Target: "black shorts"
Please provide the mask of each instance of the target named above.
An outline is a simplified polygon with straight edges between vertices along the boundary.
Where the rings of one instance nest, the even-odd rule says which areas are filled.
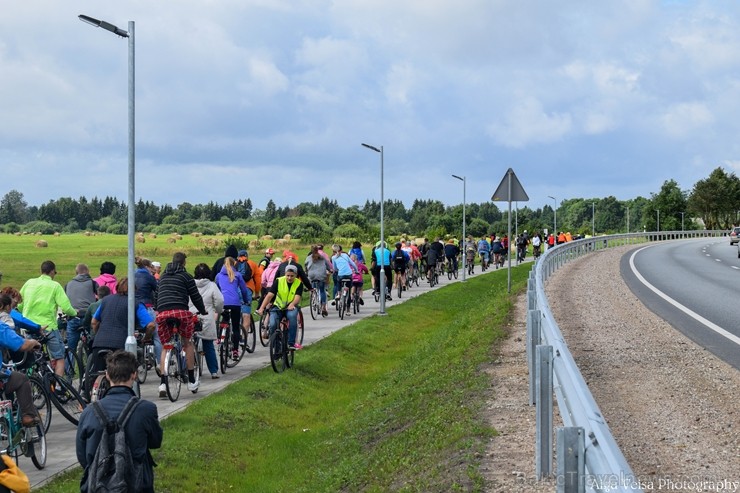
[[[394,271],[397,273],[401,273],[402,274],[406,272],[407,268],[405,265],[403,266],[394,267]]]

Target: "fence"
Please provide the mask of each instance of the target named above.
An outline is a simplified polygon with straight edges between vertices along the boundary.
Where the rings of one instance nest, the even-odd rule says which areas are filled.
[[[553,452],[553,393],[556,397],[564,427],[557,430],[557,491],[563,493],[593,491],[642,492],[638,479],[634,475],[611,433],[601,412],[577,367],[550,309],[543,285],[551,275],[569,262],[598,250],[632,244],[703,237],[719,237],[728,235],[728,231],[676,231],[633,233],[596,237],[572,241],[547,250],[538,260],[528,282],[527,347],[529,374],[530,404],[536,406],[536,473],[539,479],[552,475]]]

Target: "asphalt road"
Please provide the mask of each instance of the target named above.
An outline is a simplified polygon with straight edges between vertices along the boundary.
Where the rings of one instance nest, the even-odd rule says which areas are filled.
[[[737,246],[730,246],[726,238],[702,238],[702,239],[661,242],[636,249],[623,257],[621,263],[621,273],[631,290],[654,312],[695,342],[709,350],[735,368],[740,369],[740,263]]]
[[[180,411],[195,401],[222,390],[231,383],[269,365],[269,356],[268,349],[261,346],[258,336],[256,351],[251,354],[246,354],[240,363],[216,380],[212,380],[207,372],[204,374],[199,391],[194,395],[183,385],[178,401],[174,403],[158,397],[159,380],[154,372],[150,373],[146,381],[141,387],[142,397],[157,403],[160,420]],[[60,473],[78,467],[75,449],[76,427],[68,421],[53,407],[51,425],[47,438],[47,458],[46,467],[42,470],[37,470],[29,458],[21,457],[19,465],[28,476],[33,488],[41,486]],[[359,314],[347,316],[341,321],[338,316],[338,312],[329,306],[329,317],[313,321],[304,306],[304,346],[307,346],[358,320],[378,314],[380,305],[374,301],[370,291],[366,290],[364,294],[365,303]],[[394,295],[394,300],[386,303],[386,308],[392,307],[406,300],[430,291],[429,284],[420,280],[420,287],[416,286],[405,292],[400,300]],[[458,279],[448,280],[446,276],[440,278],[440,283],[434,289],[462,280],[461,271]],[[475,275],[481,275],[480,266],[476,265]],[[300,365],[300,351],[296,356],[296,365]],[[527,262],[533,260],[528,256]]]

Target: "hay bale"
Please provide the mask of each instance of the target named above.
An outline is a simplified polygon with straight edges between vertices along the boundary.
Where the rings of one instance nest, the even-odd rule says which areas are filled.
[[[245,232],[240,232],[236,235],[239,237],[243,237],[247,236],[247,233]]]
[[[284,247],[289,243],[282,239],[277,239],[279,240],[275,240],[275,246],[278,247]]]
[[[54,232],[53,235],[54,237],[58,237],[61,236],[61,233],[57,232]]]
[[[84,234],[84,236],[88,236],[86,237],[92,236],[92,233],[89,231],[85,231]]]
[[[16,236],[20,236],[23,234],[20,232],[15,232],[14,235]]]
[[[137,236],[135,240],[138,243],[145,243],[146,239],[142,236]]]
[[[177,240],[176,239],[175,237],[169,237],[171,238],[167,238],[166,242],[169,244],[175,244]]]
[[[291,234],[285,234],[283,238],[286,242],[290,242],[292,238]]]
[[[256,249],[260,247],[260,243],[259,240],[255,239],[250,241],[249,242],[248,244],[250,249]]]
[[[150,233],[149,236],[149,238],[154,239],[158,238],[156,237],[158,236],[154,233]]]
[[[44,240],[38,240],[35,245],[39,248],[44,248],[48,247],[48,242]]]
[[[202,233],[198,232],[194,232],[190,234],[192,235],[191,236],[198,238],[202,236]]]
[[[260,240],[265,241],[272,241],[273,239],[274,238],[270,235],[265,235],[261,237]]]

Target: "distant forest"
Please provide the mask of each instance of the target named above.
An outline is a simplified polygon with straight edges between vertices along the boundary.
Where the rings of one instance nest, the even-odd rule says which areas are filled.
[[[629,231],[655,230],[726,229],[737,223],[740,212],[740,181],[735,174],[717,167],[708,177],[696,183],[691,191],[682,191],[674,180],[669,180],[649,198],[639,197],[621,202],[614,197],[596,198],[572,198],[534,210],[526,206],[513,208],[512,224],[520,231],[552,231],[557,220],[557,230],[586,235],[623,233]],[[254,208],[250,197],[222,205],[211,202],[204,204],[181,203],[175,207],[141,200],[135,205],[137,231],[164,234],[183,232],[268,235],[279,237],[289,234],[306,241],[328,240],[334,238],[369,240],[379,236],[380,202],[372,201],[344,208],[331,198],[323,198],[317,203],[303,202],[294,206],[278,207],[273,200],[268,201],[264,209]],[[87,231],[123,234],[127,233],[127,204],[115,198],[64,197],[39,206],[28,206],[21,191],[11,190],[0,199],[0,231],[7,233],[23,232],[49,234]],[[384,205],[386,235],[391,238],[403,235],[432,237],[461,236],[463,205],[446,206],[437,199],[415,199],[409,209],[399,200],[387,200]],[[507,231],[508,213],[491,202],[466,204],[466,233],[475,237],[492,233],[503,234]]]

